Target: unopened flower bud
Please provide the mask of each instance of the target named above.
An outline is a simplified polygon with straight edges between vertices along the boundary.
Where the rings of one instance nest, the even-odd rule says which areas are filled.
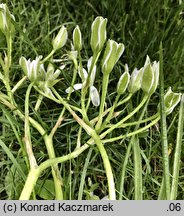
[[[107,19],[100,16],[98,16],[93,22],[91,28],[91,39],[90,43],[93,53],[99,53],[102,49],[106,40],[106,29]]]
[[[164,96],[164,100],[165,110],[167,115],[171,113],[177,104],[180,102],[181,98],[181,93],[176,93],[172,92],[171,87],[169,87],[169,88],[165,95]]]
[[[133,94],[141,88],[142,71],[142,67],[139,71],[137,68],[135,68],[132,73],[130,79],[129,85],[128,87],[128,91]]]
[[[0,4],[0,29],[3,33],[3,34],[7,35],[5,34],[12,34],[14,31],[14,26],[12,22],[14,20],[15,20],[14,16],[11,14],[7,6],[5,5],[7,4]]]
[[[118,83],[117,88],[117,92],[119,95],[123,94],[126,90],[130,80],[130,75],[128,71],[128,67],[129,66],[125,65],[125,71],[121,76]]]
[[[82,48],[82,39],[81,32],[78,25],[77,25],[73,32],[73,39],[74,49],[78,51],[80,51]]]
[[[151,95],[155,92],[156,89],[158,84],[159,74],[159,62],[155,62],[152,64],[151,65],[150,60],[148,56],[147,56],[145,64],[143,70],[142,82],[141,86],[143,91],[148,94]]]
[[[57,35],[53,40],[53,49],[56,50],[61,48],[65,45],[68,38],[68,35],[67,30],[65,26],[62,26]]]
[[[112,40],[108,40],[107,44],[102,61],[102,72],[108,74],[111,72],[114,66],[119,59],[122,54],[124,50],[124,45],[121,43],[118,44],[118,43]]]

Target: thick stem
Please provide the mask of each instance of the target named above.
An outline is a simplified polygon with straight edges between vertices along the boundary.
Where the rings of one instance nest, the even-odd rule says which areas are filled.
[[[52,166],[52,173],[54,181],[55,187],[55,196],[57,200],[63,200],[62,183],[63,185],[62,180],[59,170],[57,163],[56,165]],[[51,159],[56,157],[55,154],[54,148],[53,145],[53,141],[52,136],[45,135],[44,138],[44,139],[46,146],[49,157]]]
[[[111,166],[109,159],[109,158],[103,144],[101,140],[95,131],[93,131],[93,133],[91,135],[94,140],[96,143],[101,155],[105,169],[107,178],[109,194],[109,199],[112,200],[116,200],[115,186],[114,179]]]
[[[63,163],[64,162],[72,159],[75,158],[88,148],[90,144],[90,140],[88,143],[89,144],[85,144],[81,147],[77,149],[71,153],[67,155],[61,157],[50,159],[47,160],[40,164],[38,168],[30,170],[29,175],[28,173],[27,179],[21,194],[19,199],[22,200],[29,200],[30,197],[33,189],[36,183],[36,182],[41,174],[44,170],[51,166],[53,166],[59,163]]]
[[[72,115],[74,118],[85,130],[94,140],[96,143],[102,157],[104,164],[104,165],[106,172],[108,184],[109,190],[109,199],[113,199],[112,200],[116,199],[115,190],[114,181],[111,166],[105,149],[99,137],[94,129],[89,126],[80,118],[76,115],[76,114],[64,100],[59,96],[57,92],[53,89],[53,91],[60,100],[61,102],[65,107]]]
[[[26,182],[24,186],[24,189],[23,189],[21,194],[19,200],[29,200],[30,197],[34,187],[36,184],[38,178],[40,174],[40,171],[39,166],[38,168],[32,169],[30,170],[28,175],[27,178]]]

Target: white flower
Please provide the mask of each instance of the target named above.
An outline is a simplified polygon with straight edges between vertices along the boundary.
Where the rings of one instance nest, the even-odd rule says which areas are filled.
[[[35,60],[31,61],[29,58],[28,61],[25,57],[21,57],[19,61],[19,63],[21,66],[25,74],[28,78],[30,81],[35,82],[33,81],[38,81],[38,78],[40,78],[40,73],[39,75],[40,69],[41,67],[41,74],[43,77],[43,66],[41,66],[40,61],[41,57],[39,55]]]
[[[28,61],[25,57],[21,57],[19,61],[19,63],[21,66],[25,74],[32,83],[33,81],[35,86],[36,86],[42,91],[46,94],[53,97],[55,96],[52,94],[51,87],[52,87],[61,80],[58,78],[61,72],[64,68],[63,64],[59,69],[55,70],[54,66],[50,63],[47,68],[47,70],[45,70],[44,66],[40,61],[42,57],[41,56],[37,56],[35,60],[31,61],[29,58]]]
[[[66,93],[73,92],[76,90],[78,90],[82,89],[85,84],[91,67],[92,57],[88,60],[87,66],[88,70],[88,73],[83,67],[81,71],[80,68],[78,71],[79,75],[81,78],[83,83],[78,83],[76,84],[72,87],[67,88],[65,91]],[[95,65],[91,73],[90,82],[90,98],[92,102],[93,105],[95,106],[99,106],[100,102],[100,99],[98,91],[94,86],[94,82],[96,73],[96,65]]]

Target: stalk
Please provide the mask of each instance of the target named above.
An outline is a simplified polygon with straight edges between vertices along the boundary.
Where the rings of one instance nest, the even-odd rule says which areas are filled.
[[[103,116],[103,114],[105,102],[107,91],[109,78],[109,74],[104,73],[103,76],[102,91],[101,100],[99,113],[99,117],[98,121],[96,125],[96,130],[99,131],[102,124]]]
[[[148,98],[149,98],[148,95],[144,95],[144,96],[140,104],[130,113],[124,118],[120,121],[107,130],[103,133],[102,132],[102,136],[105,136],[116,128],[117,128],[130,118],[137,112],[138,112],[140,108],[144,105]]]
[[[103,144],[101,140],[95,131],[93,131],[93,133],[91,135],[94,140],[96,143],[101,155],[105,169],[107,178],[109,194],[109,199],[112,200],[116,200],[115,187],[114,179],[110,163],[109,159]]]
[[[166,115],[164,101],[164,88],[163,65],[163,57],[162,42],[160,45],[160,80],[159,78],[160,86],[160,107],[161,125],[161,135],[162,149],[163,161],[164,179],[166,195],[166,199],[169,200],[170,198],[170,178],[169,163],[168,146],[167,134],[166,119]]]
[[[25,108],[25,139],[26,147],[30,163],[30,167],[32,171],[33,170],[37,168],[37,164],[32,149],[31,138],[29,126],[29,97],[31,89],[33,85],[33,83],[31,83],[28,88],[26,93]],[[57,200],[60,199],[62,200],[63,199],[63,195],[61,187],[62,183],[60,176],[59,169],[57,165],[53,165],[55,166],[52,166],[52,173],[54,181],[55,189],[55,195]],[[51,136],[45,135],[43,138],[45,142],[46,147],[48,152],[49,158],[55,158],[55,152],[53,146],[53,140]]]
[[[131,140],[132,142],[133,151],[134,161],[134,179],[135,193],[134,191],[135,196],[135,200],[142,200],[142,164],[141,151],[139,143],[139,139],[137,135],[136,135],[134,136],[133,136]]]
[[[108,139],[104,139],[103,142],[104,143],[113,142],[118,140],[127,138],[143,132],[149,128],[157,123],[160,119],[160,117],[157,117],[157,118],[147,125],[135,131],[131,132],[127,134],[112,138]],[[101,139],[105,137],[106,133],[106,131],[100,135],[100,137]]]
[[[109,192],[109,199],[114,200],[116,199],[115,191],[115,187],[114,180],[110,163],[105,149],[100,138],[97,134],[95,130],[89,126],[79,117],[76,114],[71,108],[56,91],[54,88],[52,89],[54,93],[60,100],[60,101],[65,107],[72,115],[74,119],[78,122],[81,127],[83,127],[86,132],[93,138],[96,143],[99,150],[102,158],[103,160],[104,165],[106,172],[108,184]]]
[[[110,111],[108,115],[103,123],[101,127],[101,131],[104,129],[111,119],[113,115],[115,107],[117,106],[117,103],[119,99],[120,95],[118,94],[116,97],[116,98]],[[102,116],[103,118],[103,115]]]
[[[91,74],[96,63],[100,55],[100,53],[96,54],[94,54],[92,60],[91,66],[89,71],[88,76],[86,80],[86,82],[84,86],[81,91],[81,100],[82,114],[85,122],[87,122],[90,126],[90,124],[87,114],[87,109],[85,103],[85,102],[87,91],[90,85],[90,80]],[[81,63],[80,66],[81,68]]]
[[[178,125],[177,136],[175,152],[174,157],[173,173],[172,178],[172,182],[171,191],[170,200],[175,200],[177,199],[178,183],[179,175],[180,165],[181,151],[182,141],[183,133],[184,115],[184,94],[183,94],[181,99],[180,106],[179,116]]]
[[[43,171],[51,166],[53,166],[59,163],[63,163],[64,162],[72,159],[77,157],[78,156],[89,147],[90,143],[90,141],[89,140],[88,144],[85,144],[81,147],[77,149],[71,153],[67,155],[61,157],[50,159],[48,159],[40,164],[35,170],[31,170],[28,175],[27,178],[26,182],[20,196],[19,200],[29,200],[30,196],[35,185],[39,177]]]
[[[55,52],[54,48],[42,61],[41,63],[43,63],[50,59],[53,55]]]

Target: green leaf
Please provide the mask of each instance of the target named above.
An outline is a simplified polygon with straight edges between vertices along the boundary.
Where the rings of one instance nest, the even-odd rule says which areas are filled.
[[[5,187],[7,195],[9,200],[11,199],[16,200],[14,199],[19,199],[19,197],[23,188],[24,184],[24,179],[23,181],[21,174],[20,176],[18,169],[17,171],[17,167],[13,164],[9,170],[5,178]],[[27,168],[25,164],[24,164],[22,160],[20,162],[19,160],[19,165],[20,165],[22,170],[26,173],[27,173]]]
[[[55,197],[55,193],[54,184],[53,180],[38,180],[38,181],[35,187],[36,193],[39,197],[45,200],[53,200]]]

